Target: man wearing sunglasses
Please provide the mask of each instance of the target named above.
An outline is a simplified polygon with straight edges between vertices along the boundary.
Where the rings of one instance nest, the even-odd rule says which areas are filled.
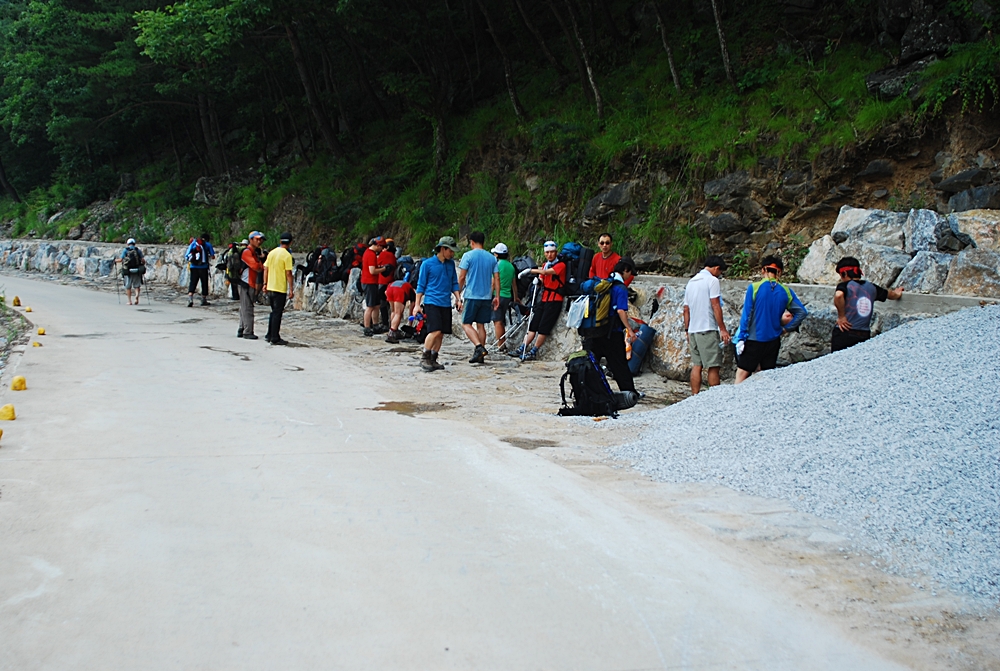
[[[796,328],[808,314],[802,303],[791,289],[779,281],[783,268],[783,262],[777,256],[767,256],[761,261],[763,278],[749,285],[746,291],[737,344],[738,364],[735,381],[736,385],[746,380],[759,366],[762,371],[776,368],[781,336]],[[783,326],[782,318],[786,310],[792,315],[792,320]]]
[[[606,232],[600,235],[598,241],[600,252],[599,254],[595,254],[592,260],[589,273],[590,278],[595,278],[605,279],[609,278],[615,267],[622,258],[612,250],[612,236]]]

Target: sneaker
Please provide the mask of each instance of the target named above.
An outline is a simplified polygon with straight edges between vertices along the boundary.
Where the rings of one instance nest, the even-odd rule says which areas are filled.
[[[203,298],[201,300],[201,304],[204,305],[212,305],[208,301]]]
[[[193,307],[193,299],[191,298],[189,298],[189,301],[186,306],[190,308]]]
[[[533,346],[525,353],[522,359],[524,361],[532,361],[536,360],[538,355],[538,351],[539,351],[537,347]]]
[[[366,337],[371,337],[375,334],[373,328],[368,327],[370,328],[364,328],[363,331],[363,335]]]
[[[247,334],[242,336],[244,339],[255,340],[259,337],[253,334]]]
[[[522,344],[512,351],[508,351],[508,355],[515,358],[521,358],[526,347]]]
[[[487,352],[486,348],[481,345],[476,345],[472,358],[470,358],[469,363],[472,364],[480,364],[485,363],[485,359]]]
[[[288,341],[279,338],[279,339],[270,341],[272,345],[275,345],[283,346],[289,344]]]
[[[420,365],[422,369],[427,372],[431,372],[437,369],[434,362],[432,352],[428,350],[425,350],[421,358]]]
[[[243,328],[239,328],[237,332],[237,336],[238,338],[242,338],[244,335],[244,330]]]
[[[399,332],[391,329],[385,339],[386,343],[394,344],[398,344],[399,340]]]
[[[434,370],[444,370],[445,366],[438,361],[438,357],[439,353],[437,352],[432,352],[432,365],[434,366]]]

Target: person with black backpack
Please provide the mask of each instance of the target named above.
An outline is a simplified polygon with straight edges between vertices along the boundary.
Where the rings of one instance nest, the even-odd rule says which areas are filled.
[[[636,274],[634,263],[629,259],[623,259],[618,262],[610,275],[611,286],[610,293],[612,316],[605,335],[593,335],[585,340],[584,349],[592,353],[595,361],[600,362],[602,357],[606,359],[608,368],[611,372],[620,391],[636,391],[633,376],[629,367],[626,353],[625,338],[634,339],[634,334],[628,319],[628,292],[625,281],[630,281]]]
[[[129,238],[119,258],[122,265],[122,273],[129,305],[133,305],[132,292],[135,288],[135,305],[139,305],[139,298],[146,268],[143,254],[137,246],[134,238]]]
[[[207,298],[209,293],[209,273],[210,263],[215,257],[215,252],[210,242],[210,237],[208,233],[202,233],[198,238],[192,238],[184,258],[189,262],[190,281],[189,286],[189,300],[187,307],[193,307],[193,298],[197,285],[201,281],[202,291],[201,306],[209,305]]]

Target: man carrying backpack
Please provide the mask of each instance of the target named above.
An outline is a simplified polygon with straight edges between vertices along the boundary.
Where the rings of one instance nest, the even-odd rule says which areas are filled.
[[[139,297],[143,280],[143,276],[146,271],[144,257],[141,251],[137,246],[134,238],[129,238],[124,249],[121,254],[120,259],[122,266],[122,273],[129,305],[133,305],[132,292],[135,288],[135,305],[139,305]]]
[[[230,288],[231,296],[231,300],[239,301],[239,281],[241,266],[241,256],[242,252],[247,246],[249,240],[245,239],[241,243],[231,242],[223,253],[219,263],[216,268],[223,271]]]
[[[625,283],[635,277],[636,271],[634,264],[629,258],[618,262],[608,278],[613,283],[610,290],[612,318],[607,336],[587,338],[584,344],[584,349],[592,353],[595,361],[599,362],[604,357],[620,391],[636,391],[633,376],[629,367],[626,353],[625,338],[634,339],[634,334],[628,319],[628,291]]]
[[[887,299],[896,300],[902,299],[903,288],[887,290],[879,286],[861,279],[862,274],[859,261],[853,257],[844,257],[836,264],[836,270],[840,274],[841,282],[836,288],[834,302],[838,315],[837,321],[831,337],[831,352],[840,351],[871,338],[871,323],[874,316],[874,302],[878,301],[883,302]]]
[[[382,333],[390,330],[390,306],[386,296],[387,288],[394,280],[397,263],[396,248],[393,240],[388,238],[385,241],[385,248],[379,254],[377,258],[377,265],[382,268],[382,272],[377,278],[379,297],[380,320],[378,328],[372,327],[376,333]]]
[[[711,255],[706,258],[705,267],[687,283],[683,303],[683,316],[685,331],[687,335],[692,364],[690,383],[692,394],[699,394],[701,386],[703,369],[707,367],[709,387],[720,385],[720,372],[723,356],[723,346],[728,345],[731,339],[723,320],[720,277],[727,266],[721,256]]]
[[[260,250],[265,235],[258,231],[252,231],[248,238],[248,246],[241,252],[240,262],[242,267],[238,281],[240,285],[240,323],[236,337],[253,340],[259,339],[254,333],[254,307],[257,296],[263,285],[263,267],[262,254]]]
[[[269,319],[268,331],[264,339],[273,345],[287,345],[288,343],[279,336],[283,313],[287,301],[294,299],[293,259],[289,249],[292,238],[291,233],[285,232],[280,235],[280,247],[271,250],[264,263],[264,283],[268,295],[271,311]]]
[[[540,276],[543,288],[540,308],[534,311],[523,344],[510,355],[520,358],[524,361],[536,360],[540,348],[555,327],[562,309],[566,280],[566,264],[557,259],[558,245],[551,240],[544,243],[543,247],[546,261],[542,268],[534,268],[524,271],[523,274],[531,274]]]
[[[781,337],[795,329],[808,314],[801,302],[791,289],[778,281],[783,271],[783,262],[777,256],[767,256],[761,261],[763,279],[748,286],[741,316],[737,346],[738,364],[735,383],[739,384],[747,379],[759,366],[762,371],[776,368]],[[792,320],[783,326],[782,318],[786,310],[792,314]]]
[[[504,243],[498,243],[491,251],[497,259],[497,268],[499,279],[499,306],[492,310],[492,319],[494,327],[495,339],[501,353],[507,353],[507,345],[504,339],[506,331],[506,322],[511,305],[518,302],[517,272],[514,266],[509,260],[509,249]]]
[[[484,249],[485,234],[479,231],[473,231],[468,237],[472,249],[463,255],[459,267],[458,276],[460,288],[464,290],[464,309],[462,323],[466,335],[475,348],[469,363],[484,363],[486,354],[486,325],[491,319],[493,310],[499,307],[499,276],[497,258]]]
[[[215,259],[215,252],[210,242],[210,237],[208,233],[202,233],[199,237],[192,239],[184,258],[189,262],[190,281],[189,286],[189,298],[188,307],[193,307],[193,297],[199,280],[202,286],[201,306],[209,305],[207,299],[209,292],[209,269],[211,261]]]
[[[422,313],[425,321],[424,330],[427,334],[424,343],[424,349],[420,365],[425,372],[444,369],[444,365],[438,362],[438,357],[443,341],[444,334],[452,332],[452,296],[459,311],[463,307],[454,260],[454,255],[458,249],[454,238],[450,236],[443,236],[435,247],[435,255],[426,259],[421,263],[416,292],[416,298],[412,313],[414,317]]]

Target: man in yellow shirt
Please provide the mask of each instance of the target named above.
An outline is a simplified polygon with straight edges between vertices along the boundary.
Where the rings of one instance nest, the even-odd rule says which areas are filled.
[[[265,340],[273,345],[287,345],[288,343],[280,337],[280,328],[286,301],[294,299],[293,259],[289,249],[293,237],[288,231],[280,235],[280,246],[269,253],[264,263],[264,285],[268,295],[271,308],[267,333]]]

